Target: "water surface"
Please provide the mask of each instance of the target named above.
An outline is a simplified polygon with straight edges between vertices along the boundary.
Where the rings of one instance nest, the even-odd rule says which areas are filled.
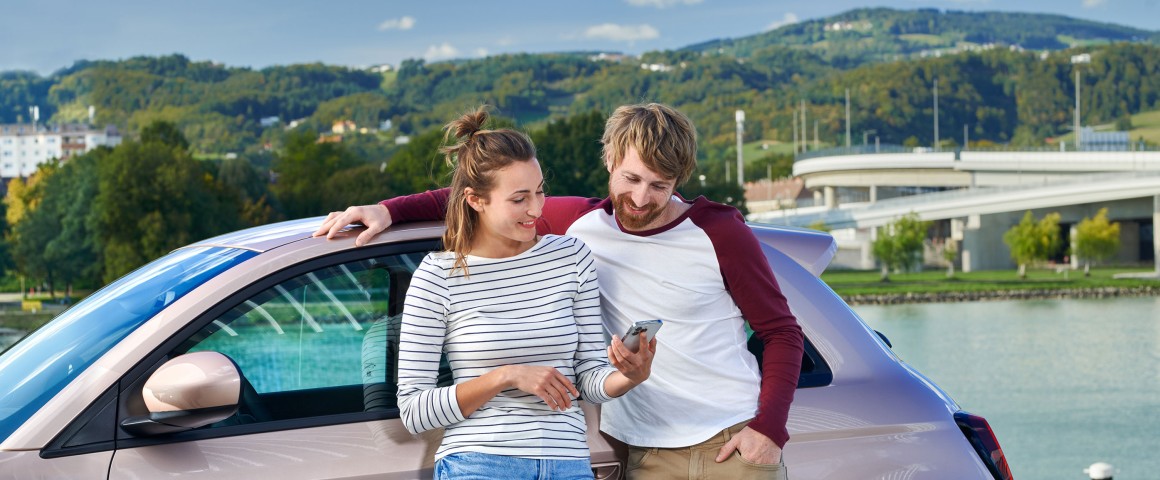
[[[944,388],[965,410],[985,416],[998,437],[1017,480],[1088,479],[1082,469],[1100,460],[1116,467],[1116,480],[1160,478],[1160,307],[1160,299],[1147,297],[1110,299],[1013,301],[854,307],[865,321],[891,339],[895,353]]]

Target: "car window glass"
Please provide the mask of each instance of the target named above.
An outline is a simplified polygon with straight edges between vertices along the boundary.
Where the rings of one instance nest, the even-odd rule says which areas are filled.
[[[240,412],[220,426],[396,408],[394,363],[397,355],[400,314],[411,275],[422,258],[422,252],[373,258],[324,267],[280,282],[242,301],[187,340],[174,354],[198,351],[214,351],[227,355],[237,364],[244,379]]]
[[[177,250],[115,281],[66,311],[0,355],[0,442],[4,439],[90,365],[160,311],[197,287],[255,255],[252,251],[217,247],[191,247]]]

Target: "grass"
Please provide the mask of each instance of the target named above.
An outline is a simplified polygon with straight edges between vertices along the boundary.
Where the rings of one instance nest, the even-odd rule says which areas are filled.
[[[38,314],[24,313],[0,314],[0,327],[4,327],[26,332],[31,332],[53,318],[56,312],[52,313],[36,313]]]
[[[1135,142],[1142,138],[1147,142],[1153,144],[1160,144],[1160,110],[1143,112],[1131,116],[1132,124],[1132,128],[1129,132],[1129,137],[1130,141]],[[1115,131],[1114,122],[1100,125],[1086,125],[1094,128],[1098,131]],[[1057,137],[1057,140],[1067,142],[1070,146],[1074,141],[1074,133],[1068,133]]]
[[[915,44],[919,44],[934,47],[946,47],[955,43],[951,40],[937,35],[925,34],[903,34],[899,36],[902,39]]]
[[[793,151],[793,142],[783,142],[776,140],[757,140],[744,143],[742,151],[746,162],[755,161],[765,156],[772,154],[781,154],[792,155]],[[819,141],[819,148],[823,149],[834,147],[832,143],[824,141]],[[809,150],[814,150],[814,144],[811,131],[808,141]],[[762,145],[767,145],[768,147],[763,150]]]
[[[1130,139],[1134,141],[1142,137],[1148,142],[1153,143],[1160,144],[1160,110],[1156,111],[1144,112],[1132,116],[1132,123],[1133,127],[1130,131]]]
[[[1015,270],[982,271],[968,273],[956,272],[954,278],[947,278],[945,270],[931,270],[913,273],[891,274],[888,282],[881,282],[879,271],[836,271],[823,273],[822,278],[837,293],[842,296],[920,293],[944,293],[989,291],[1081,289],[1111,287],[1125,288],[1149,286],[1160,288],[1160,281],[1141,279],[1113,279],[1113,275],[1119,273],[1152,271],[1146,268],[1092,268],[1090,277],[1084,277],[1082,270],[1068,271],[1066,277],[1052,269],[1028,269],[1027,279],[1019,279]]]

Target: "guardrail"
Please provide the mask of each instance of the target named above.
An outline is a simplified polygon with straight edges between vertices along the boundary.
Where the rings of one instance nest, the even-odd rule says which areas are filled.
[[[975,146],[965,149],[957,147],[937,150],[932,147],[910,147],[894,144],[866,145],[848,147],[836,147],[798,153],[794,156],[795,161],[824,157],[837,156],[881,154],[914,153],[919,154],[937,152],[954,152],[957,158],[962,151],[985,152],[1106,152],[1160,151],[1160,146],[1155,146],[1134,142],[1126,145],[1115,146],[1097,145],[1075,149],[1074,145],[1064,144],[1057,146],[1011,146],[1007,145],[987,146]]]

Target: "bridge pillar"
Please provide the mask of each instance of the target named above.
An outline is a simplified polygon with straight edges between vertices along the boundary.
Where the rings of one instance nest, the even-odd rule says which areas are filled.
[[[813,193],[814,206],[822,205],[824,200],[822,190],[814,190]]]
[[[1076,243],[1078,235],[1078,231],[1077,224],[1070,225],[1069,236],[1069,244],[1074,246]],[[1069,264],[1069,268],[1073,270],[1077,270],[1080,265],[1080,261],[1079,256],[1072,253],[1069,257],[1070,261]]]
[[[836,192],[835,187],[830,186],[826,186],[823,190],[824,190],[824,203],[827,209],[836,209],[838,206],[838,201]]]
[[[1160,233],[1157,229],[1160,224],[1160,195],[1155,195],[1153,198],[1153,246],[1155,270],[1157,275],[1160,276]]]
[[[869,202],[872,203],[876,203],[877,199],[877,186],[872,184],[869,188]]]

